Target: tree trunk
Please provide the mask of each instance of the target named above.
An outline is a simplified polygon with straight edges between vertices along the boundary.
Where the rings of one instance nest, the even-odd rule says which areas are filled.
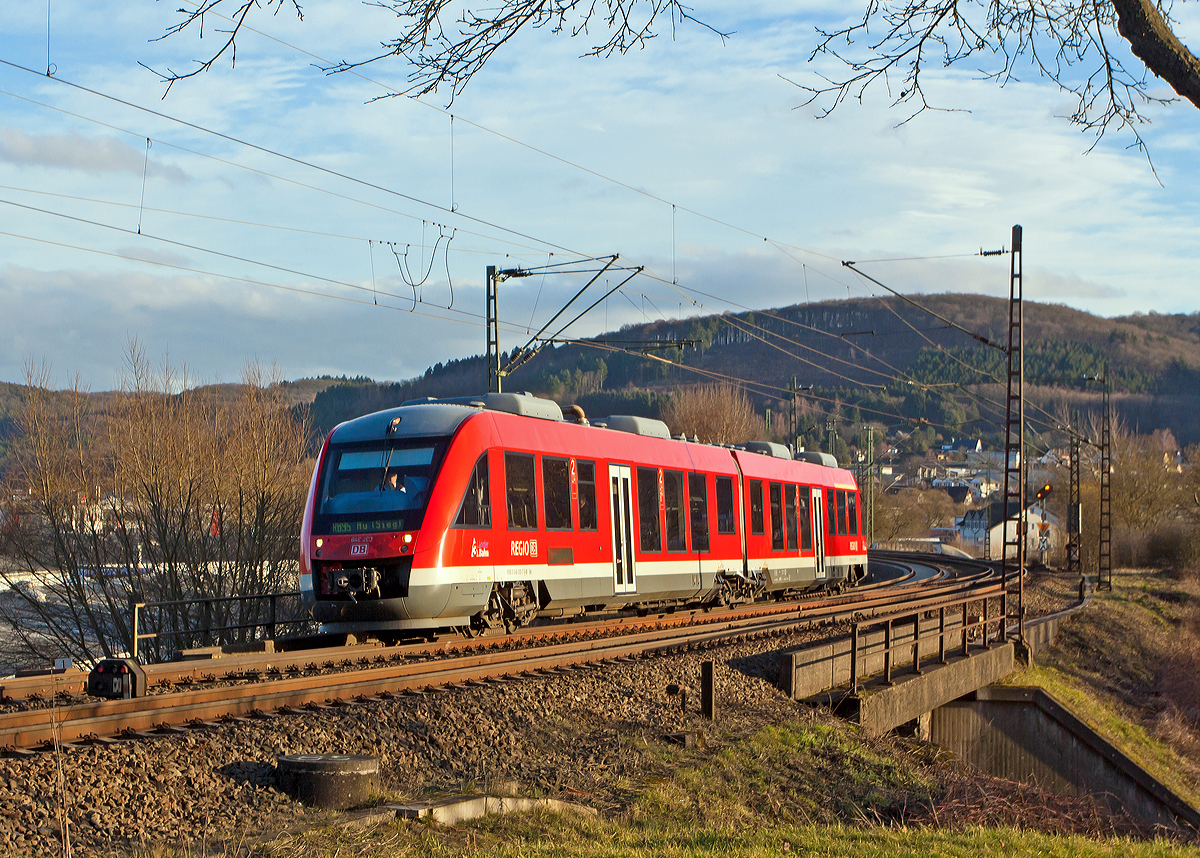
[[[1118,16],[1118,32],[1130,43],[1133,53],[1143,61],[1148,69],[1168,84],[1179,95],[1200,107],[1200,60],[1176,37],[1152,0],[1112,0]]]

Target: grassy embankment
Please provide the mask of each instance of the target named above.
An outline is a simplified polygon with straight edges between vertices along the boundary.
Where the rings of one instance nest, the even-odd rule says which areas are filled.
[[[621,805],[598,815],[538,813],[488,818],[451,827],[416,823],[394,823],[367,830],[323,828],[275,839],[251,851],[264,856],[428,855],[565,856],[662,856],[729,855],[971,856],[982,855],[1120,856],[1124,858],[1173,854],[1200,855],[1200,849],[1157,841],[1047,833],[1067,829],[1087,815],[1088,806],[988,778],[961,777],[936,749],[901,740],[865,741],[851,728],[818,718],[763,729],[714,753],[661,746],[647,770],[612,785],[626,794]]]
[[[1200,808],[1200,607],[1200,586],[1195,573],[1166,570],[1120,570],[1114,573],[1112,593],[1098,593],[1089,608],[1073,616],[1063,629],[1055,647],[1038,657],[1034,666],[1017,671],[1006,680],[1006,684],[1038,686],[1046,690],[1092,727],[1194,806]]]

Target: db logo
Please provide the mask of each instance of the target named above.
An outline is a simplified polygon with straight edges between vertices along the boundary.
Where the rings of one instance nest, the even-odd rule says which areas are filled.
[[[365,556],[368,552],[368,544],[352,544],[350,554],[353,556]]]

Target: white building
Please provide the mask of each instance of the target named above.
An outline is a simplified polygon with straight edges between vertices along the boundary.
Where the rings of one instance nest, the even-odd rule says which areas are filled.
[[[991,560],[1001,559],[1005,539],[1002,509],[1002,502],[995,502],[987,506],[970,510],[960,519],[956,521],[956,529],[959,539],[978,556]],[[1026,507],[1026,547],[1027,557],[1032,559],[1051,554],[1065,544],[1065,534],[1058,519],[1049,513],[1043,514],[1041,503]],[[1018,522],[1014,519],[1007,521],[1007,531],[1009,539],[1014,539]]]

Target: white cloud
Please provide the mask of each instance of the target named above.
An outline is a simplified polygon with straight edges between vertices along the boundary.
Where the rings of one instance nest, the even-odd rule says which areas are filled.
[[[189,176],[177,166],[166,164],[113,137],[86,137],[75,130],[65,134],[31,135],[17,128],[0,125],[0,160],[19,165],[42,166],[94,172],[121,172],[165,178],[172,182],[187,182]]]

